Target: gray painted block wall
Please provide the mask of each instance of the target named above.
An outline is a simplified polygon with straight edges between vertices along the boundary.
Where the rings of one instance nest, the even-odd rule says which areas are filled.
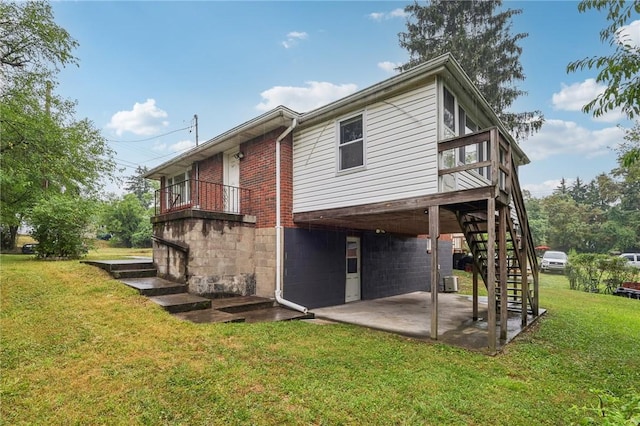
[[[284,259],[283,296],[287,299],[311,308],[344,304],[346,270],[345,253],[347,232],[343,231],[284,228]],[[430,287],[430,255],[426,252],[427,240],[421,238],[398,236],[387,234],[382,235],[369,232],[357,233],[361,238],[361,299],[372,299],[417,291],[428,291]],[[452,275],[452,242],[442,241],[439,245],[439,259],[441,276]]]

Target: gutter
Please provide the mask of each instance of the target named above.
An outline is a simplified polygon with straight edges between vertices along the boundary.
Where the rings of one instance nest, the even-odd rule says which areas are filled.
[[[305,314],[308,312],[308,308],[287,300],[282,297],[282,281],[283,277],[282,268],[282,241],[281,210],[281,157],[280,153],[281,149],[281,141],[297,126],[298,122],[294,117],[291,124],[276,140],[276,223],[275,227],[276,235],[276,284],[275,295],[276,301],[280,304],[301,312]]]

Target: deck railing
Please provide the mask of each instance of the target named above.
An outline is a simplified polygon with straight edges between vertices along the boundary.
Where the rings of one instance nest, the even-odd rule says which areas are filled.
[[[190,179],[161,188],[155,192],[155,216],[162,214],[188,209],[196,209],[205,211],[244,215],[251,214],[251,191],[245,188],[231,186],[194,179]]]
[[[439,168],[438,173],[440,181],[439,192],[447,192],[488,186],[492,186],[504,193],[509,193],[511,184],[511,146],[498,129],[494,127],[470,134],[441,141],[438,145]]]

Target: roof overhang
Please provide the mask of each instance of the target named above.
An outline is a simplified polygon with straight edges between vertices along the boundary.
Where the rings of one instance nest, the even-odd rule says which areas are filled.
[[[158,180],[164,176],[172,176],[184,171],[195,162],[204,160],[216,154],[230,150],[242,143],[263,135],[282,127],[289,127],[293,119],[299,117],[298,113],[283,106],[279,106],[226,132],[203,143],[152,169],[142,176],[145,178]]]
[[[350,112],[419,86],[438,76],[447,80],[454,79],[470,98],[476,100],[476,106],[489,118],[493,125],[497,125],[512,147],[519,164],[528,164],[530,160],[509,133],[502,122],[453,56],[447,53],[355,93],[303,114],[298,113],[283,106],[279,106],[216,137],[154,168],[142,177],[159,180],[162,176],[171,176],[184,171],[194,163],[231,149],[245,142],[281,127],[288,127],[294,118],[298,120],[298,127],[303,128],[323,121],[337,118]]]
[[[515,141],[497,115],[454,57],[449,53],[445,54],[423,63],[397,75],[348,96],[306,113],[301,114],[298,120],[298,129],[313,125],[325,120],[335,119],[343,115],[394,95],[404,92],[421,85],[437,76],[442,77],[446,80],[453,79],[459,87],[463,88],[468,96],[476,100],[476,106],[492,121],[491,126],[498,126],[512,146],[520,164],[528,164],[530,160]]]

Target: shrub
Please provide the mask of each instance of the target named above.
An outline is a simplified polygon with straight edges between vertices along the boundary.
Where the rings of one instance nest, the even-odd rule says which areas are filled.
[[[78,258],[86,254],[89,248],[90,240],[83,237],[90,223],[91,217],[95,207],[95,202],[62,194],[54,194],[38,202],[29,214],[29,223],[32,227],[31,235],[38,243],[35,250],[37,258]]]

